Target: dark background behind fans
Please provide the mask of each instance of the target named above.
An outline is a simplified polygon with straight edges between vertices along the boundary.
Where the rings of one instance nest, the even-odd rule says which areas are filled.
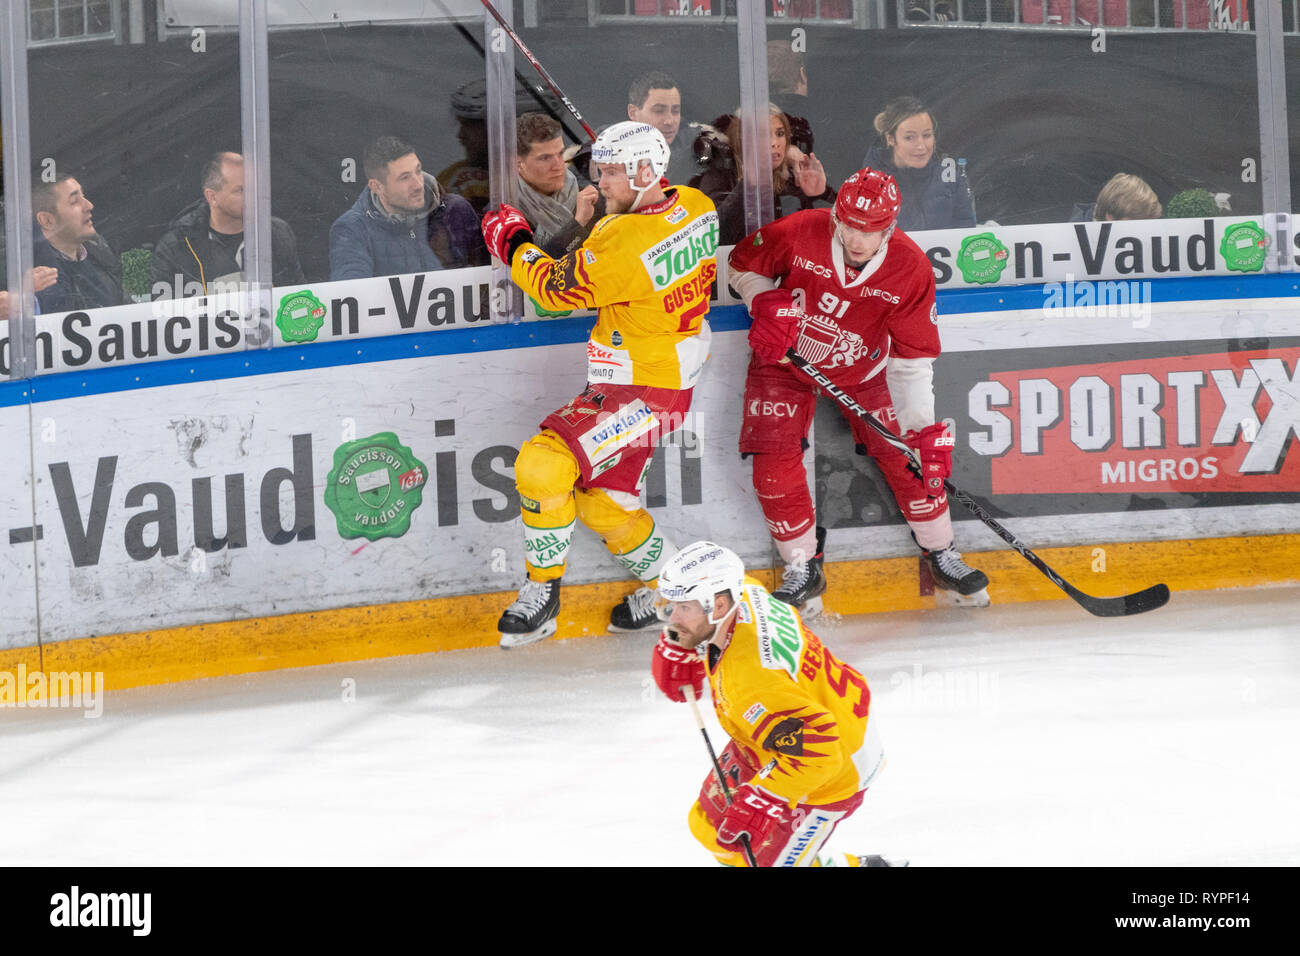
[[[818,152],[833,186],[858,166],[871,140],[870,120],[889,98],[908,93],[930,101],[940,120],[940,152],[967,157],[980,220],[1012,224],[1067,220],[1073,204],[1092,201],[1101,185],[1117,171],[1136,173],[1148,181],[1163,201],[1195,185],[1232,194],[1234,213],[1260,213],[1260,186],[1240,181],[1243,158],[1260,159],[1253,34],[1108,35],[1105,54],[1092,53],[1088,34],[949,29],[861,31],[809,27],[807,43],[812,110],[839,118],[815,124]],[[98,44],[32,49],[30,67],[34,162],[49,156],[78,175],[96,207],[96,226],[119,250],[156,243],[176,213],[200,195],[198,176],[205,158],[216,149],[240,149],[237,38],[211,33],[205,54],[193,53],[188,36],[139,46]],[[452,91],[484,70],[475,35],[447,27],[373,26],[277,32],[270,37],[272,208],[294,228],[308,280],[328,278],[328,227],[355,199],[365,181],[341,182],[341,163],[379,133],[394,132],[415,143],[425,169],[434,173],[462,158],[450,105]],[[709,121],[738,104],[734,27],[652,24],[614,27],[546,26],[526,31],[526,40],[594,127],[626,117],[626,82],[640,72],[661,67],[674,74],[682,88],[684,120]],[[1286,38],[1288,77],[1300,77],[1300,40]],[[1300,157],[1300,123],[1292,104],[1291,155]],[[1300,164],[1292,164],[1292,195],[1300,195]],[[517,56],[518,70],[532,82],[531,67]]]

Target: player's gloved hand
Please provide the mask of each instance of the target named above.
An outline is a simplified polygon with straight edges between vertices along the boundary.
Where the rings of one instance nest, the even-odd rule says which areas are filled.
[[[482,223],[482,230],[487,248],[490,253],[505,264],[510,265],[514,253],[521,244],[533,241],[533,232],[526,219],[520,211],[506,204],[502,204],[499,209],[486,211]]]
[[[754,296],[750,308],[752,319],[749,335],[749,342],[754,353],[761,361],[775,364],[789,361],[785,357],[786,351],[794,347],[797,341],[799,322],[804,313],[795,305],[792,293],[785,289],[773,289]]]
[[[920,469],[911,461],[908,466],[923,482],[927,496],[931,498],[940,498],[944,492],[944,481],[952,475],[952,456],[956,441],[943,423],[935,423],[918,432],[910,431],[902,437],[917,453],[920,460]]]
[[[659,689],[670,699],[676,702],[687,702],[681,688],[689,685],[697,700],[702,696],[703,686],[706,675],[704,660],[694,649],[683,648],[675,641],[669,629],[665,628],[654,650],[652,660],[652,675]]]
[[[759,788],[747,783],[733,792],[732,801],[718,826],[718,843],[725,845],[737,842],[743,834],[748,836],[751,847],[761,846],[767,837],[785,818],[787,812],[785,804]]]

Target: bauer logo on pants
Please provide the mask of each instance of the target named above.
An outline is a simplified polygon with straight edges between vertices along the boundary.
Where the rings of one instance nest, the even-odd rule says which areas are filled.
[[[335,452],[333,467],[327,478],[324,502],[336,518],[339,535],[345,539],[364,537],[372,541],[385,537],[400,537],[409,530],[413,513],[422,501],[422,491],[427,478],[427,468],[392,432],[385,432],[341,445]]]

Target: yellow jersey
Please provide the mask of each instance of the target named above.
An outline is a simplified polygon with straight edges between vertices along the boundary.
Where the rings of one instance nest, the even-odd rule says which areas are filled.
[[[747,578],[729,639],[707,647],[706,659],[715,712],[723,729],[746,751],[760,771],[749,781],[790,804],[834,804],[864,790],[883,764],[883,755],[874,734],[868,736],[871,695],[866,680],[857,670],[837,660],[815,635],[804,626],[795,609],[776,599],[753,580]]]
[[[599,316],[588,341],[588,381],[684,390],[695,386],[708,356],[711,334],[706,320],[716,269],[718,218],[713,202],[699,190],[677,185],[665,190],[665,200],[642,211],[606,216],[599,221],[583,245],[557,260],[528,242],[514,255],[511,277],[541,308],[553,311],[597,308]]]

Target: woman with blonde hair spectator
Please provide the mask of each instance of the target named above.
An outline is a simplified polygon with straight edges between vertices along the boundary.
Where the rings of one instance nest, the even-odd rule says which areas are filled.
[[[720,245],[731,245],[745,236],[744,190],[737,188],[743,174],[743,152],[740,116],[730,115],[721,118],[701,133],[696,144],[697,155],[705,154],[708,167],[690,183],[714,200],[719,213]],[[793,142],[789,118],[775,105],[769,104],[769,154],[774,200],[774,218],[781,218],[783,197],[792,197],[801,209],[811,208],[816,201],[834,202],[836,192],[828,186],[824,169],[814,153],[804,154]]]
[[[901,97],[890,102],[874,119],[873,125],[881,140],[866,152],[862,165],[887,173],[895,179],[901,192],[902,205],[898,226],[907,232],[974,226],[976,222],[973,198],[967,181],[954,163],[945,171],[944,159],[937,150],[938,123],[930,109],[915,97]]]

